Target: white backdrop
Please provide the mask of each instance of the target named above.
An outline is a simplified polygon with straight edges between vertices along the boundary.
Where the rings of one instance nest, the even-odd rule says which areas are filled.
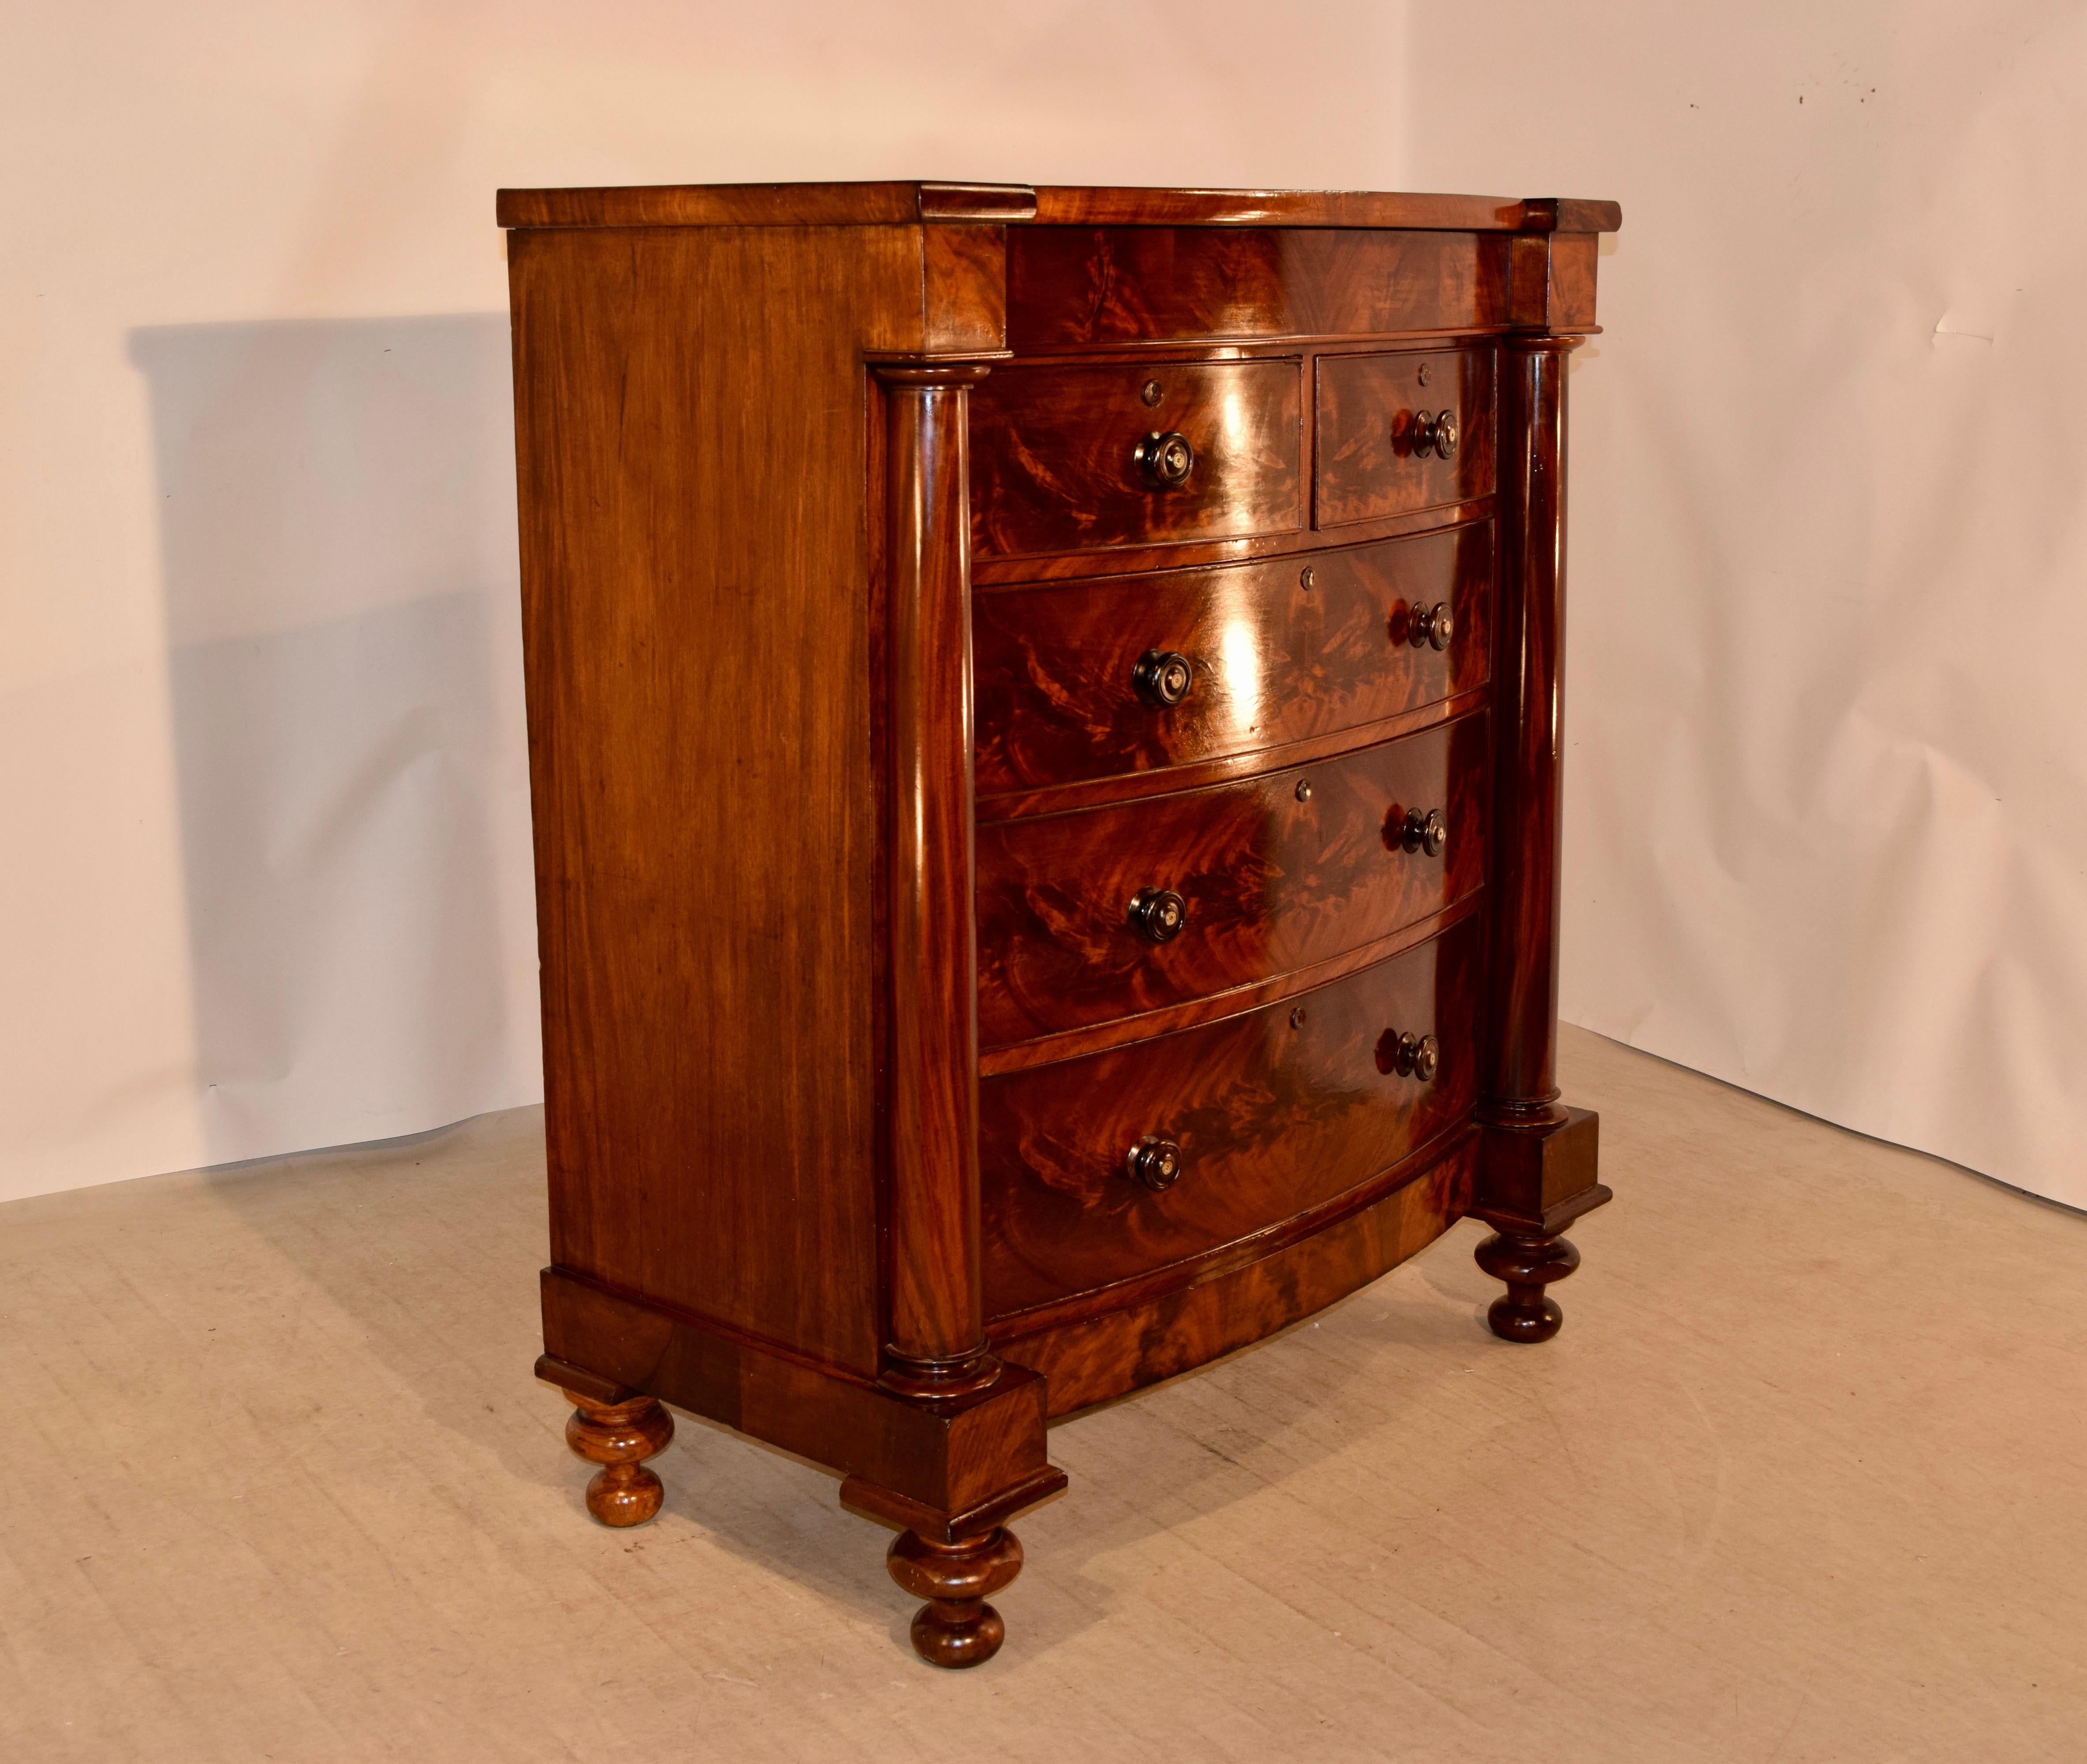
[[[1575,367],[1566,1012],[1576,1020],[1831,1117],[2087,1204],[2065,1128],[2087,1096],[2087,812],[2071,658],[2082,646],[2082,346],[2063,302],[2084,280],[2064,202],[2082,157],[2083,41],[2077,6],[1581,4],[1306,5],[1118,5],[378,4],[55,6],[0,0],[0,1196],[415,1130],[539,1094],[501,265],[490,198],[497,184],[895,176],[1431,188],[1619,198],[1627,229],[1603,263],[1603,336]]]
[[[1412,11],[1412,176],[1421,186],[1542,180],[1623,202],[1625,229],[1603,265],[1603,336],[1581,350],[1573,377],[1564,1011],[1573,1021],[1867,1133],[1927,1150],[2080,1207],[2087,1198],[2087,698],[2079,680],[2087,637],[2087,237],[2070,216],[2087,157],[2087,9],[2074,0],[1962,6],[1913,0],[1680,8],[1647,0],[1585,0],[1570,7],[1475,2]]]

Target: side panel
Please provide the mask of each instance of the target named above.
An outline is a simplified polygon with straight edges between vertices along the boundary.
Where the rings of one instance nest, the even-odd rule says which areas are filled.
[[[874,908],[876,837],[864,349],[907,344],[919,334],[920,235],[903,229],[524,232],[510,237],[525,634],[543,989],[553,1257],[558,1265],[868,1373],[877,1347]],[[890,315],[911,302],[912,335]]]

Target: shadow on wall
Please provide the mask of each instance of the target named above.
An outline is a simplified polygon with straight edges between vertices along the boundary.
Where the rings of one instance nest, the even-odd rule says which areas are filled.
[[[148,328],[131,334],[131,357],[149,382],[160,513],[171,690],[192,962],[201,1115],[211,1163],[408,1134],[540,1096],[506,319],[499,314],[363,321],[218,324]]]

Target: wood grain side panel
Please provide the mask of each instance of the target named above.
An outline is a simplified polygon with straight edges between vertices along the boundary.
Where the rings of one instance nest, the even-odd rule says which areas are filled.
[[[1231,361],[998,366],[971,397],[973,546],[978,555],[1014,555],[1296,531],[1303,525],[1301,361],[1283,358]],[[1186,436],[1196,453],[1189,481],[1176,489],[1155,487],[1138,468],[1133,451],[1145,436],[1171,431]]]
[[[974,600],[972,621],[979,737],[975,779],[980,792],[1003,792],[1156,770],[1258,750],[1383,720],[1483,685],[1489,675],[1492,537],[1489,523],[1404,540],[1223,568],[1133,575],[996,593]],[[1142,698],[1132,678],[1142,656],[1153,651],[1181,654],[1193,669],[1189,696],[1170,708]],[[1451,607],[1453,633],[1445,650],[1411,644],[1415,605]]]
[[[877,794],[872,772],[864,347],[885,347],[919,320],[918,240],[900,229],[836,231],[578,231],[518,235],[511,242],[525,652],[538,891],[553,1258],[556,1262],[868,1371],[877,1350],[873,895]]]
[[[1423,1249],[1469,1211],[1475,1157],[1470,1139],[1433,1169],[1372,1205],[1262,1259],[1153,1299],[1039,1330],[1022,1332],[1018,1325],[994,1337],[996,1349],[1009,1364],[1041,1372],[1048,1381],[1048,1412],[1055,1419],[1179,1374],[1267,1337],[1347,1296]]]
[[[1114,806],[984,825],[977,834],[979,1044],[988,1048],[1160,1008],[1309,964],[1394,930],[1473,892],[1483,879],[1490,742],[1485,715],[1321,762],[1210,788]],[[1186,901],[1187,924],[1171,941],[1154,943],[1133,927],[1128,905],[1142,889],[1172,890]],[[1403,850],[1397,835],[1408,809],[1442,812],[1448,822],[1448,842],[1440,855]]]
[[[1129,1279],[1245,1237],[1350,1190],[1469,1116],[1477,1092],[1475,1022],[1482,984],[1483,938],[1472,920],[1423,946],[1307,994],[1208,1026],[982,1083],[980,1132],[986,1309],[997,1318]],[[1126,1172],[1127,1154],[1148,1135],[1179,1145],[1181,1176],[1156,1194]],[[1398,1072],[1386,1050],[1402,1032],[1438,1038],[1441,1063],[1432,1083]]]
[[[1473,329],[1509,323],[1509,237],[1471,233],[1147,227],[1078,228],[1032,226],[1011,230],[1009,239],[1009,339],[1016,350],[1171,340],[1325,336]]]
[[[1325,527],[1457,502],[1492,493],[1495,482],[1494,356],[1490,348],[1324,356],[1317,358],[1315,524]],[[1455,454],[1449,460],[1417,451],[1415,440],[1419,412],[1436,413],[1448,408],[1455,414],[1459,434]]]

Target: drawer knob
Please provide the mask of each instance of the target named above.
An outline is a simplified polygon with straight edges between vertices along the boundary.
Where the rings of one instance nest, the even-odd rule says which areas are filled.
[[[1133,668],[1133,684],[1138,694],[1149,703],[1159,707],[1178,707],[1189,695],[1193,686],[1193,670],[1189,659],[1177,652],[1147,650]]]
[[[1140,890],[1129,903],[1129,918],[1134,929],[1154,943],[1164,943],[1176,937],[1187,925],[1187,904],[1182,895],[1170,889],[1147,888]]]
[[[1440,1046],[1432,1034],[1417,1034],[1387,1030],[1379,1041],[1376,1057],[1379,1070],[1385,1074],[1413,1077],[1424,1083],[1432,1082],[1440,1067]]]
[[[1447,835],[1446,819],[1441,809],[1431,809],[1423,814],[1417,809],[1408,809],[1401,820],[1394,821],[1389,831],[1395,844],[1407,852],[1423,852],[1430,856],[1439,856],[1445,848]]]
[[[1128,1175],[1155,1193],[1172,1186],[1181,1173],[1181,1151],[1177,1143],[1148,1134],[1131,1147],[1125,1161]]]
[[[1432,416],[1426,411],[1415,412],[1412,435],[1413,451],[1417,457],[1425,457],[1432,452],[1445,460],[1453,459],[1459,442],[1459,429],[1454,413],[1446,409]]]
[[[1431,647],[1438,651],[1447,649],[1453,634],[1453,619],[1449,603],[1438,603],[1430,609],[1416,604],[1411,609],[1409,619],[1409,639],[1414,647]]]
[[[1154,433],[1139,441],[1133,452],[1136,462],[1150,481],[1162,489],[1178,489],[1187,484],[1195,464],[1195,453],[1187,438],[1178,432]]]

